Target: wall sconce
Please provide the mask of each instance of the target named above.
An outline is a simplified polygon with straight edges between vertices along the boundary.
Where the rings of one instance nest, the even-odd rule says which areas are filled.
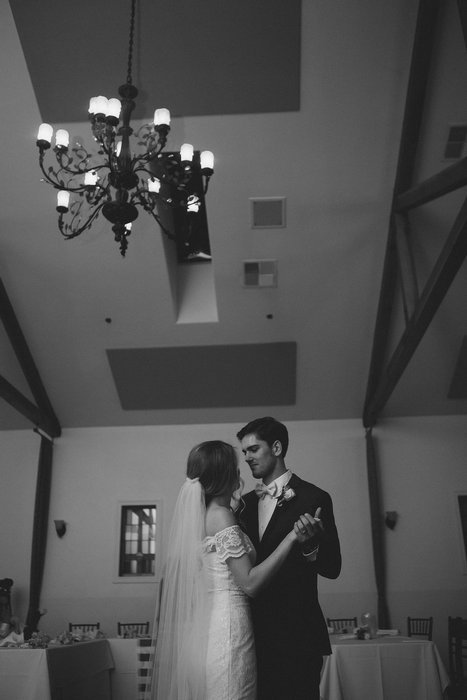
[[[66,524],[67,523],[63,520],[54,520],[54,521],[56,532],[59,538],[61,538],[65,535],[67,527]]]
[[[385,514],[385,523],[388,528],[392,530],[394,529],[398,519],[398,515],[396,511],[387,511]]]

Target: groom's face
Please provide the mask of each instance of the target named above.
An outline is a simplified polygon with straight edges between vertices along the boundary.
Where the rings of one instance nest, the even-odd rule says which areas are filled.
[[[246,461],[250,468],[254,478],[261,479],[267,484],[275,478],[278,465],[278,452],[280,455],[280,443],[275,443],[270,447],[266,441],[259,439],[255,434],[245,435],[241,442],[241,448]]]

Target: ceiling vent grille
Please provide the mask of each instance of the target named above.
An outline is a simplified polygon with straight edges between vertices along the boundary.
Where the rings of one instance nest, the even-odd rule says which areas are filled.
[[[285,227],[285,207],[286,197],[266,197],[264,198],[250,198],[251,210],[251,229],[270,228],[280,228]]]
[[[277,287],[277,260],[245,260],[243,263],[243,286],[251,288],[268,287]]]
[[[463,155],[465,142],[467,137],[467,125],[463,124],[459,124],[457,125],[451,125],[448,130],[448,134],[444,152],[444,160],[455,160],[460,159]]]

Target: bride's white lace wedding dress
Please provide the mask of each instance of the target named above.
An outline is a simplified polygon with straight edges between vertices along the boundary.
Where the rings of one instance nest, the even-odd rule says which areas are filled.
[[[224,529],[214,535],[205,538],[203,544],[203,559],[208,578],[210,618],[208,637],[206,674],[206,700],[256,700],[256,666],[254,642],[249,601],[248,597],[235,582],[226,561],[230,557],[239,557],[247,553],[254,565],[256,556],[252,543],[237,524]]]

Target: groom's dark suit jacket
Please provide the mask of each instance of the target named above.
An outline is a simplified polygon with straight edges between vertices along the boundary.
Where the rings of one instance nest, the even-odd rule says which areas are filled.
[[[324,529],[316,561],[311,563],[305,559],[297,543],[279,572],[252,602],[253,620],[260,673],[265,664],[273,671],[277,665],[284,673],[287,659],[300,660],[306,676],[308,661],[331,653],[327,627],[318,601],[317,580],[318,574],[328,578],[335,578],[340,574],[341,562],[340,547],[333,512],[332,501],[328,493],[293,474],[288,484],[295,492],[295,497],[276,507],[260,542],[258,534],[258,498],[254,490],[244,496],[245,507],[239,518],[256,549],[258,564],[270,554],[293,527],[295,521],[304,513],[315,514],[317,508],[321,507],[321,517]]]

